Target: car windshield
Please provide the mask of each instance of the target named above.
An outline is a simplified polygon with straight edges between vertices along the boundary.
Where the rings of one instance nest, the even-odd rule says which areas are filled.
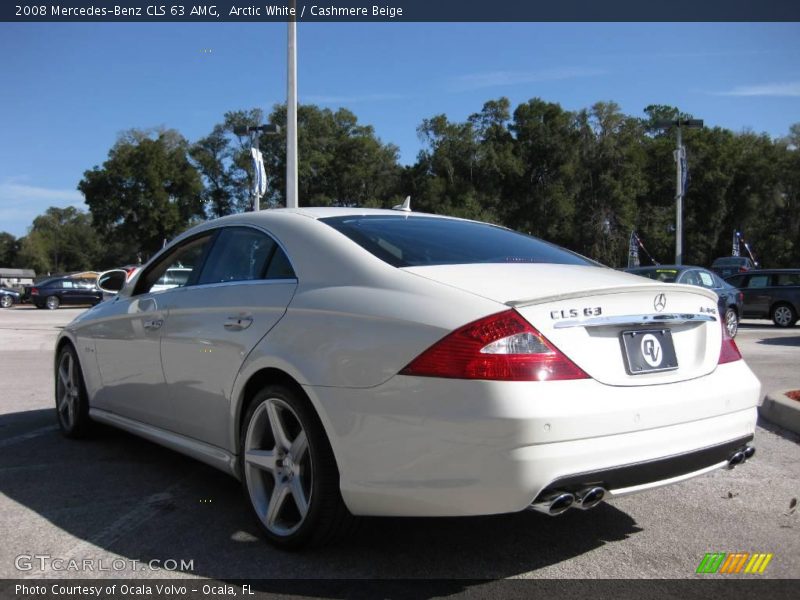
[[[534,237],[484,223],[432,217],[387,216],[356,216],[324,218],[320,220],[346,236],[377,257],[394,266],[401,267],[485,263],[548,263],[578,265],[599,265],[584,257]]]

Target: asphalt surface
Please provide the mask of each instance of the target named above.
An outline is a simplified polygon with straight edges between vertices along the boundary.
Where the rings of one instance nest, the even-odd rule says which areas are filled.
[[[0,311],[0,539],[0,578],[83,577],[332,578],[697,578],[695,570],[706,552],[766,552],[775,554],[762,578],[795,578],[800,574],[800,517],[791,502],[800,496],[800,447],[797,436],[762,423],[756,434],[757,457],[732,471],[724,470],[667,488],[615,500],[587,512],[572,510],[555,519],[531,512],[493,517],[450,519],[364,519],[356,535],[335,547],[302,553],[279,552],[265,543],[251,521],[238,482],[212,468],[122,432],[103,427],[93,440],[77,442],[63,439],[56,429],[52,395],[53,342],[60,328],[78,314],[81,309],[37,310],[25,306]],[[767,391],[800,387],[800,326],[781,331],[762,321],[743,325],[736,342]],[[152,560],[178,562],[178,571],[152,570],[142,564]],[[93,570],[71,570],[69,559],[92,561]],[[57,566],[24,557],[35,555],[65,560]],[[190,567],[180,569],[180,561],[191,561]]]

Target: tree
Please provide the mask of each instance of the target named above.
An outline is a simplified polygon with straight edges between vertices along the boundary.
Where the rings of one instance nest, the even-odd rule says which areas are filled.
[[[40,273],[56,273],[93,269],[100,250],[99,239],[92,225],[91,218],[88,214],[70,206],[65,208],[51,207],[42,215],[36,217],[28,234],[22,241],[17,262]]]
[[[0,266],[5,266],[7,267],[16,264],[16,258],[20,248],[20,241],[11,234],[7,232],[0,232]]]
[[[175,130],[146,131],[132,130],[122,136],[110,151],[108,160],[100,167],[85,172],[77,188],[84,194],[95,224],[107,245],[106,263],[132,262],[140,255],[145,258],[160,249],[164,241],[173,237],[195,218],[204,216],[202,177],[188,159],[188,142]]]
[[[298,192],[301,205],[384,206],[397,199],[401,170],[397,162],[398,148],[390,144],[383,144],[377,137],[372,127],[359,124],[355,115],[346,109],[333,111],[312,105],[301,105],[298,109]],[[253,174],[249,135],[234,136],[235,129],[259,125],[262,120],[261,110],[227,112],[223,124],[217,125],[211,135],[193,145],[191,153],[204,177],[210,207],[219,207],[231,213],[250,209]],[[267,192],[261,203],[262,207],[285,206],[286,170],[286,105],[276,105],[267,121],[281,128],[279,135],[262,133],[259,140],[268,180]],[[211,210],[214,216],[222,213],[218,210]]]

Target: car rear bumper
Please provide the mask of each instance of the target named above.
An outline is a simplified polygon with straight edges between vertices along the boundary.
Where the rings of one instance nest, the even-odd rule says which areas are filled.
[[[342,495],[349,509],[357,515],[446,516],[493,514],[524,510],[545,490],[568,478],[672,459],[672,469],[642,469],[622,487],[610,485],[611,496],[674,482],[724,465],[719,451],[697,456],[699,450],[743,443],[754,435],[761,385],[743,361],[722,365],[707,376],[679,383],[636,387],[607,386],[592,380],[545,382],[486,382],[398,376],[378,387],[367,389],[307,387],[307,392],[318,409],[331,441],[340,470]]]

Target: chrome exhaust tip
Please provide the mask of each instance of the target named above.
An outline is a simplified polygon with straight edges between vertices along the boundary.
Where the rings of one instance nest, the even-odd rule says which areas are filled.
[[[530,505],[530,509],[552,516],[558,515],[569,509],[575,501],[575,497],[572,493],[566,492],[556,492],[543,499]]]
[[[756,451],[756,448],[752,446],[746,446],[743,450],[746,459],[749,459],[753,457]]]
[[[576,499],[575,503],[577,507],[583,510],[589,510],[602,502],[606,494],[606,490],[601,487],[591,487],[580,491],[576,495]]]
[[[746,454],[742,451],[736,451],[728,460],[728,469],[732,469],[736,466],[742,463],[746,460]]]

